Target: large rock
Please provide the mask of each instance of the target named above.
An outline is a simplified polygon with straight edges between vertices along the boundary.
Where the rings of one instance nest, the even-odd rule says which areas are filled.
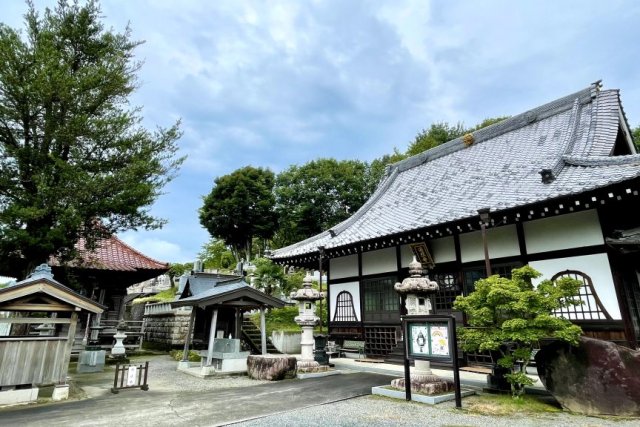
[[[589,415],[640,416],[640,351],[634,351],[606,341],[581,337],[579,346],[573,347],[563,342],[555,342],[539,351],[535,358],[540,379],[551,394],[568,410]]]
[[[296,377],[296,360],[295,356],[279,355],[250,355],[247,359],[247,370],[249,378],[273,381]]]

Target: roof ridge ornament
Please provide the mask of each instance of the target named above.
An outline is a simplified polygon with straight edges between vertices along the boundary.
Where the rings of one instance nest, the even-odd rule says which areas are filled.
[[[30,279],[49,279],[53,280],[53,275],[51,267],[48,264],[44,263],[36,267],[35,268],[31,274],[26,278]]]

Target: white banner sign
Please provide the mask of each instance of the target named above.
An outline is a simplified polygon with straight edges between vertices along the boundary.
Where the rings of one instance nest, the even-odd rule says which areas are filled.
[[[127,381],[127,386],[135,386],[137,383],[137,367],[135,366],[131,366],[128,368]]]

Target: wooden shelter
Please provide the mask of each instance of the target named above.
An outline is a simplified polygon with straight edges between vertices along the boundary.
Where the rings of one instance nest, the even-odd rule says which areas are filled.
[[[29,278],[14,285],[0,290],[0,312],[5,314],[0,320],[0,325],[4,325],[0,339],[0,388],[0,402],[3,402],[3,390],[27,389],[43,384],[65,384],[79,313],[83,311],[96,314],[104,312],[105,307],[77,293],[53,279],[50,268],[42,264]]]
[[[259,309],[261,314],[261,354],[266,354],[267,342],[265,332],[265,308],[281,308],[285,306],[285,302],[255,289],[245,282],[242,277],[195,272],[190,276],[186,278],[180,299],[171,303],[172,308],[188,306],[192,307],[188,333],[185,340],[184,355],[188,354],[190,342],[190,338],[194,333],[194,329],[208,342],[207,361],[207,366],[211,365],[214,342],[218,335],[229,336],[240,339],[244,311]]]

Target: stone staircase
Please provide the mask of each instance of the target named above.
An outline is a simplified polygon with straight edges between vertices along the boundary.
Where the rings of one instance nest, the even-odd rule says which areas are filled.
[[[247,317],[243,317],[242,330],[242,339],[248,344],[251,349],[251,352],[255,354],[261,354],[261,330],[255,325],[251,319]],[[281,354],[273,344],[270,337],[267,337],[267,353],[272,354]]]

